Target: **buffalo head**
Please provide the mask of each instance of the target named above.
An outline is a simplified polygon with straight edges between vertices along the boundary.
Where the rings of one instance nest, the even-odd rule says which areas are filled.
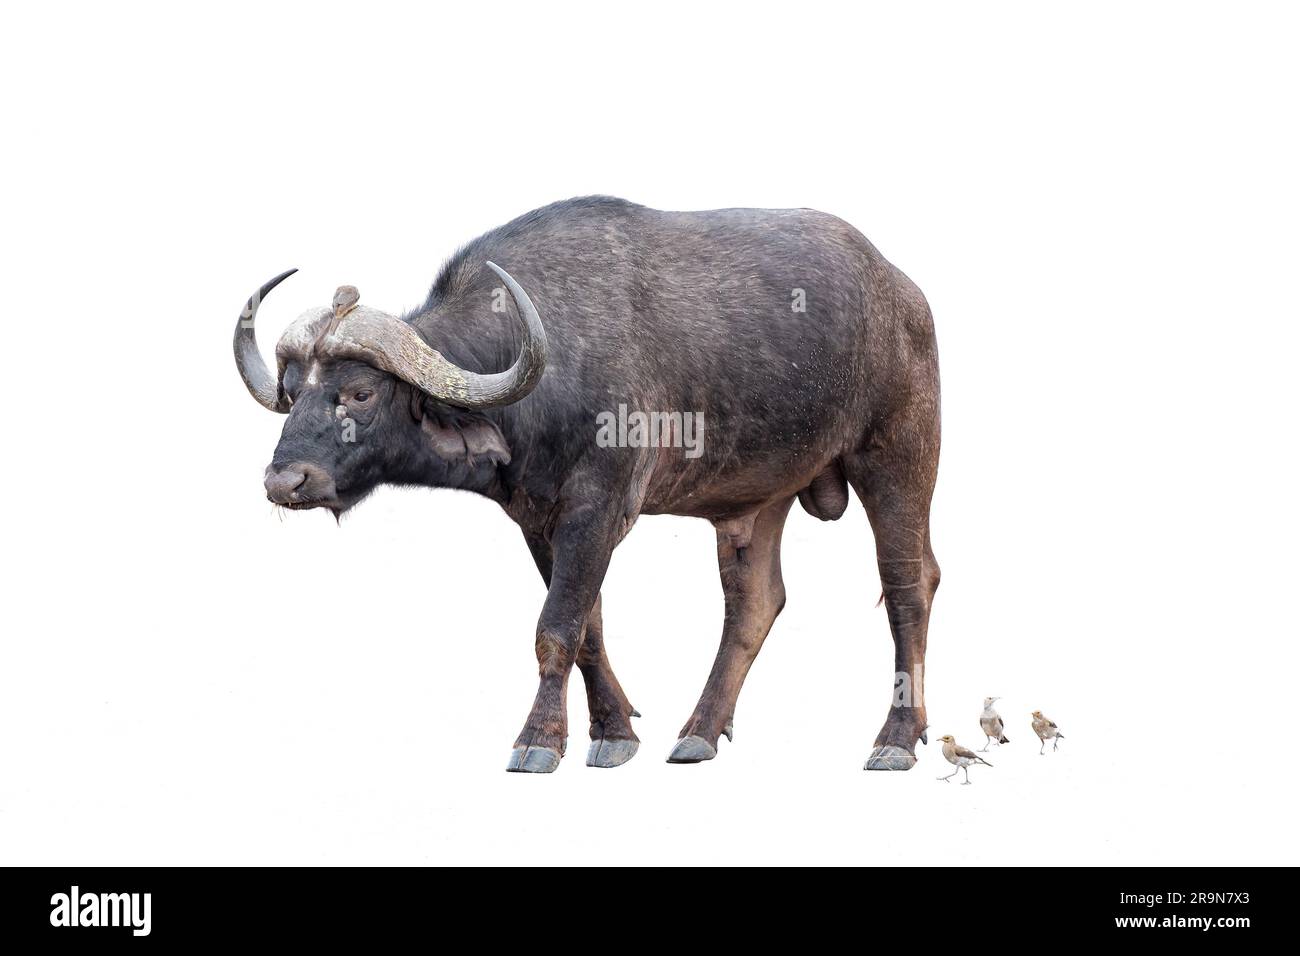
[[[236,365],[250,393],[263,407],[287,416],[279,444],[265,474],[266,495],[273,503],[294,509],[327,508],[340,515],[380,484],[430,484],[430,474],[485,463],[509,463],[510,453],[503,436],[480,411],[518,401],[533,391],[545,368],[547,340],[537,312],[526,293],[508,273],[488,262],[512,294],[522,326],[522,347],[513,365],[503,372],[484,374],[460,368],[429,345],[409,322],[361,304],[355,287],[340,287],[331,306],[307,310],[285,331],[276,347],[277,373],[271,375],[256,344],[254,322],[261,300],[296,269],[270,280],[248,301],[234,333]]]

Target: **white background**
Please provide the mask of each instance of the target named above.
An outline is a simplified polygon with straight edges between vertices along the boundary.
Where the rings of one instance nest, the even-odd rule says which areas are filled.
[[[165,4],[10,11],[3,73],[4,609],[0,687],[0,862],[36,864],[363,863],[1296,863],[1295,403],[1297,215],[1296,20],[1282,5],[1119,4],[881,7],[745,5],[221,5],[202,15]],[[867,524],[857,504],[835,525],[792,511],[783,556],[790,599],[741,695],[734,743],[699,767],[663,763],[706,678],[722,623],[712,529],[701,520],[645,517],[615,555],[603,604],[611,659],[641,718],[642,753],[617,771],[586,769],[582,683],[572,682],[570,754],[550,777],[502,771],[537,684],[531,637],[544,592],[516,529],[494,505],[461,493],[382,490],[337,527],[326,514],[276,514],[260,485],[282,422],[247,397],[228,344],[243,300],[267,277],[300,266],[262,311],[264,349],[293,316],[350,282],[388,312],[419,304],[442,259],[475,234],[554,199],[600,192],[667,209],[814,206],[852,221],[925,290],[937,319],[944,392],[944,447],[932,529],[944,576],[932,619],[927,689],[932,741],[911,773],[863,773],[861,766],[888,708],[893,658]],[[1011,741],[964,787],[942,784],[938,733],[979,746],[978,710],[986,694],[1000,695]],[[1068,734],[1059,752],[1039,758],[1027,715],[1040,707]]]

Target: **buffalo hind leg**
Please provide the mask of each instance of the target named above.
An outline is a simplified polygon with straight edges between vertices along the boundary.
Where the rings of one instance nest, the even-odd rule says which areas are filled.
[[[721,644],[705,688],[668,761],[672,763],[695,763],[716,757],[718,737],[725,734],[731,740],[734,712],[741,686],[786,598],[780,566],[780,545],[783,526],[794,498],[768,506],[746,519],[715,522],[720,575],[725,599],[725,616]]]
[[[857,459],[846,461],[846,473],[865,507],[874,532],[879,572],[895,650],[894,692],[889,713],[864,767],[869,770],[907,770],[916,764],[914,749],[918,739],[925,741],[927,724],[924,697],[924,667],[929,615],[941,573],[930,544],[929,513],[939,446],[936,433],[932,442],[920,442],[910,454],[896,447],[874,447]]]
[[[616,539],[616,508],[584,504],[563,510],[550,537],[551,555],[548,591],[534,639],[539,668],[539,688],[531,711],[512,751],[508,771],[549,773],[557,768],[567,746],[567,720],[566,699],[568,680],[573,665],[579,661]]]
[[[640,716],[629,702],[609,662],[604,644],[600,596],[587,619],[586,633],[577,656],[577,665],[584,679],[588,703],[591,741],[587,757],[587,766],[609,768],[625,764],[638,751],[639,739],[632,728],[630,717]],[[525,538],[545,583],[549,586],[551,578],[552,554],[549,543],[543,538],[525,534]]]

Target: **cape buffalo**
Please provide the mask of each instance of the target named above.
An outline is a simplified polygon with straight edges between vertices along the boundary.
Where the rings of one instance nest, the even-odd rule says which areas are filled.
[[[785,599],[780,564],[781,530],[794,500],[823,521],[840,517],[852,486],[870,520],[896,656],[895,692],[865,769],[909,770],[917,740],[926,741],[923,672],[928,619],[941,572],[931,548],[929,512],[940,447],[939,380],[933,321],[922,292],[850,224],[808,209],[666,212],[607,197],[588,197],[537,209],[468,243],[442,267],[423,306],[399,318],[362,304],[355,287],[341,287],[331,306],[308,310],[277,343],[275,375],[262,362],[253,331],[258,304],[289,272],[269,281],[247,304],[235,331],[235,358],[247,388],[263,406],[288,416],[264,481],[269,500],[286,508],[346,511],[380,484],[456,487],[489,496],[518,524],[548,589],[534,638],[541,685],[507,765],[513,771],[552,772],[566,750],[566,681],[575,662],[585,680],[590,716],[589,766],[616,767],[637,753],[632,708],[611,667],[602,634],[600,589],[613,550],[642,513],[704,517],[715,526],[726,613],[720,648],[696,708],[684,725],[668,761],[687,764],[714,758],[720,734],[729,737],[741,685]]]

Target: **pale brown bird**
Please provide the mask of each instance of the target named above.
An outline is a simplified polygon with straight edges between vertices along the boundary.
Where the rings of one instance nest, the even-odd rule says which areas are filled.
[[[966,776],[963,785],[970,785],[967,767],[977,763],[992,767],[993,765],[986,761],[973,751],[957,743],[952,735],[945,735],[939,738],[942,744],[942,751],[945,758],[958,769],[946,777],[936,778],[948,782],[960,769]]]
[[[984,702],[984,709],[980,719],[980,725],[986,737],[985,747],[981,748],[981,752],[986,752],[991,742],[996,742],[1000,745],[1010,742],[1004,733],[1004,725],[1001,717],[993,708],[994,702],[1001,698],[995,697],[985,697]]]
[[[1043,748],[1047,739],[1053,739],[1053,751],[1057,750],[1057,741],[1064,737],[1055,723],[1043,715],[1041,711],[1035,710],[1032,714],[1032,726],[1034,731],[1040,739],[1040,756],[1044,753]]]
[[[340,319],[354,309],[359,301],[359,290],[354,286],[340,286],[336,291],[333,301],[334,314],[336,319]]]

